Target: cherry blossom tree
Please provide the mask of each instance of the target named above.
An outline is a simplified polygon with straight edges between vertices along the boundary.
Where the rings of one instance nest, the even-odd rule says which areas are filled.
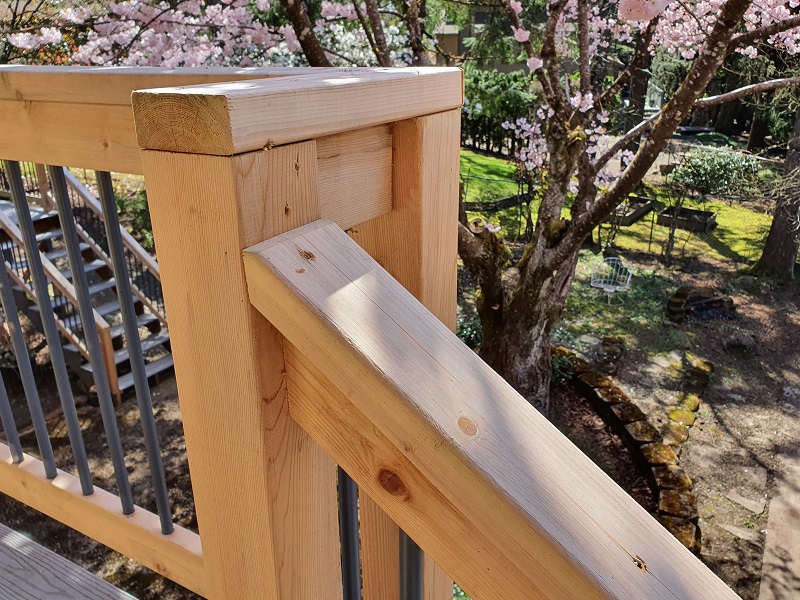
[[[61,46],[68,59],[75,63],[96,65],[181,66],[221,65],[250,66],[256,64],[329,66],[336,65],[372,65],[391,66],[425,62],[428,56],[420,42],[422,22],[418,16],[407,17],[416,5],[411,2],[402,14],[390,15],[378,8],[377,0],[348,3],[321,1],[317,15],[309,14],[304,3],[293,0],[281,0],[273,5],[267,0],[124,0],[107,4],[78,5],[59,9],[58,3],[47,0],[11,0],[7,15],[1,14],[4,29],[0,38],[5,46],[29,55],[30,61],[42,60],[40,50]],[[426,56],[424,60],[416,58],[419,51]]]
[[[479,285],[477,305],[484,336],[481,352],[484,359],[537,407],[546,409],[550,378],[550,333],[561,316],[583,242],[637,186],[678,127],[693,109],[711,106],[759,92],[800,85],[800,78],[765,81],[713,97],[703,97],[706,87],[732,52],[754,57],[762,40],[792,53],[798,52],[800,17],[795,0],[607,0],[598,3],[587,0],[548,0],[545,23],[525,23],[520,16],[528,12],[519,0],[499,0],[510,22],[510,33],[521,46],[545,98],[533,121],[521,120],[508,125],[527,146],[518,153],[517,160],[544,182],[534,235],[512,277],[506,272],[507,252],[499,235],[481,222],[467,223],[463,211],[459,228],[459,254]],[[657,46],[694,61],[687,75],[661,111],[614,139],[604,131],[611,112],[619,105],[619,94]],[[620,44],[629,46],[632,59],[612,80],[596,74]],[[638,148],[621,162],[620,157],[638,140]]]

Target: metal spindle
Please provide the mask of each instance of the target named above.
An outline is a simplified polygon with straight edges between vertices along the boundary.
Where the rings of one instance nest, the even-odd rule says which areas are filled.
[[[96,176],[110,254],[112,259],[114,276],[117,283],[117,290],[122,316],[125,336],[143,430],[146,449],[154,488],[157,507],[163,534],[170,534],[174,531],[165,477],[149,385],[138,331],[137,322],[128,272],[125,265],[125,256],[111,177],[108,172],[96,172]]]
[[[21,176],[19,163],[14,161],[3,161],[10,186],[25,247],[25,252],[43,328],[49,351],[61,404],[83,494],[91,495],[94,491],[78,417],[69,381],[69,377],[64,359],[60,336],[57,328],[48,290],[49,286],[45,276],[39,252],[33,225]]]
[[[51,480],[57,476],[57,469],[42,407],[31,364],[27,346],[21,329],[17,306],[12,292],[10,279],[3,263],[0,267],[0,298],[15,355],[41,458],[44,465],[46,477]]]
[[[358,487],[351,477],[340,467],[338,467],[338,485],[339,519],[341,543],[341,554],[344,600],[361,600],[361,582],[358,511]]]
[[[115,474],[115,478],[124,514],[133,514],[134,505],[114,408],[109,385],[107,371],[103,358],[100,339],[96,327],[86,325],[94,322],[93,313],[86,275],[83,266],[80,244],[68,195],[68,188],[62,167],[48,166],[48,172],[59,216],[64,241],[71,270],[73,274],[73,283],[78,303],[79,312],[83,326],[83,332],[89,356],[102,418]]]
[[[424,594],[424,554],[417,544],[402,530],[400,532],[400,600],[423,600]]]
[[[24,459],[22,448],[16,427],[9,399],[6,390],[4,380],[0,376],[0,421],[8,443],[14,463],[20,463]]]

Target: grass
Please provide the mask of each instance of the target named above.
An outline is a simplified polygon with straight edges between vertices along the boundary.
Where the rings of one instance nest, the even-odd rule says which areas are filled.
[[[467,150],[461,150],[460,170],[465,188],[465,200],[469,202],[490,201],[510,196],[516,194],[518,190],[518,184],[512,180],[514,168],[509,161],[488,156]]]

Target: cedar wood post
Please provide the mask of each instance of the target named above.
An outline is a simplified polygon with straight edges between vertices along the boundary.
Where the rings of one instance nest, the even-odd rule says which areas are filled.
[[[296,131],[285,131],[297,98],[278,89],[274,103],[259,104],[257,85],[268,91],[282,80],[247,82],[245,103],[234,94],[204,86],[134,93],[134,111],[164,291],[198,519],[211,598],[306,600],[342,597],[334,462],[287,413],[292,381],[287,381],[282,337],[249,303],[241,256],[242,249],[323,217],[334,219],[452,329],[455,325],[456,237],[460,103],[463,96],[460,72],[441,70],[362,72],[357,103],[344,91],[339,109],[336,96],[319,97],[321,113],[308,115]],[[339,219],[330,212],[358,201],[358,181],[346,181],[329,203],[330,185],[320,182],[323,167],[328,180],[332,166],[323,166],[316,139],[390,123],[391,164],[381,176],[391,178],[391,209],[347,209],[360,215],[386,214],[363,222],[350,215]],[[361,498],[362,550],[365,600],[394,600],[398,593],[398,528],[362,493]],[[452,597],[452,580],[427,559],[425,600],[444,600]],[[263,134],[254,133],[236,121],[239,105],[256,115]],[[332,92],[314,75],[305,78],[324,95]],[[392,106],[372,109],[366,102],[385,103],[387,95]],[[385,91],[368,89],[372,80],[388,87]],[[289,82],[313,98],[314,90]]]

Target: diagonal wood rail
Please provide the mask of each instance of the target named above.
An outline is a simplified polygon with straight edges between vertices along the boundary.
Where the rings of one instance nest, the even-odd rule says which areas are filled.
[[[244,255],[250,302],[285,336],[290,414],[402,528],[475,598],[588,599],[593,598],[719,600],[738,597],[456,337],[334,223],[318,221],[248,248]]]

